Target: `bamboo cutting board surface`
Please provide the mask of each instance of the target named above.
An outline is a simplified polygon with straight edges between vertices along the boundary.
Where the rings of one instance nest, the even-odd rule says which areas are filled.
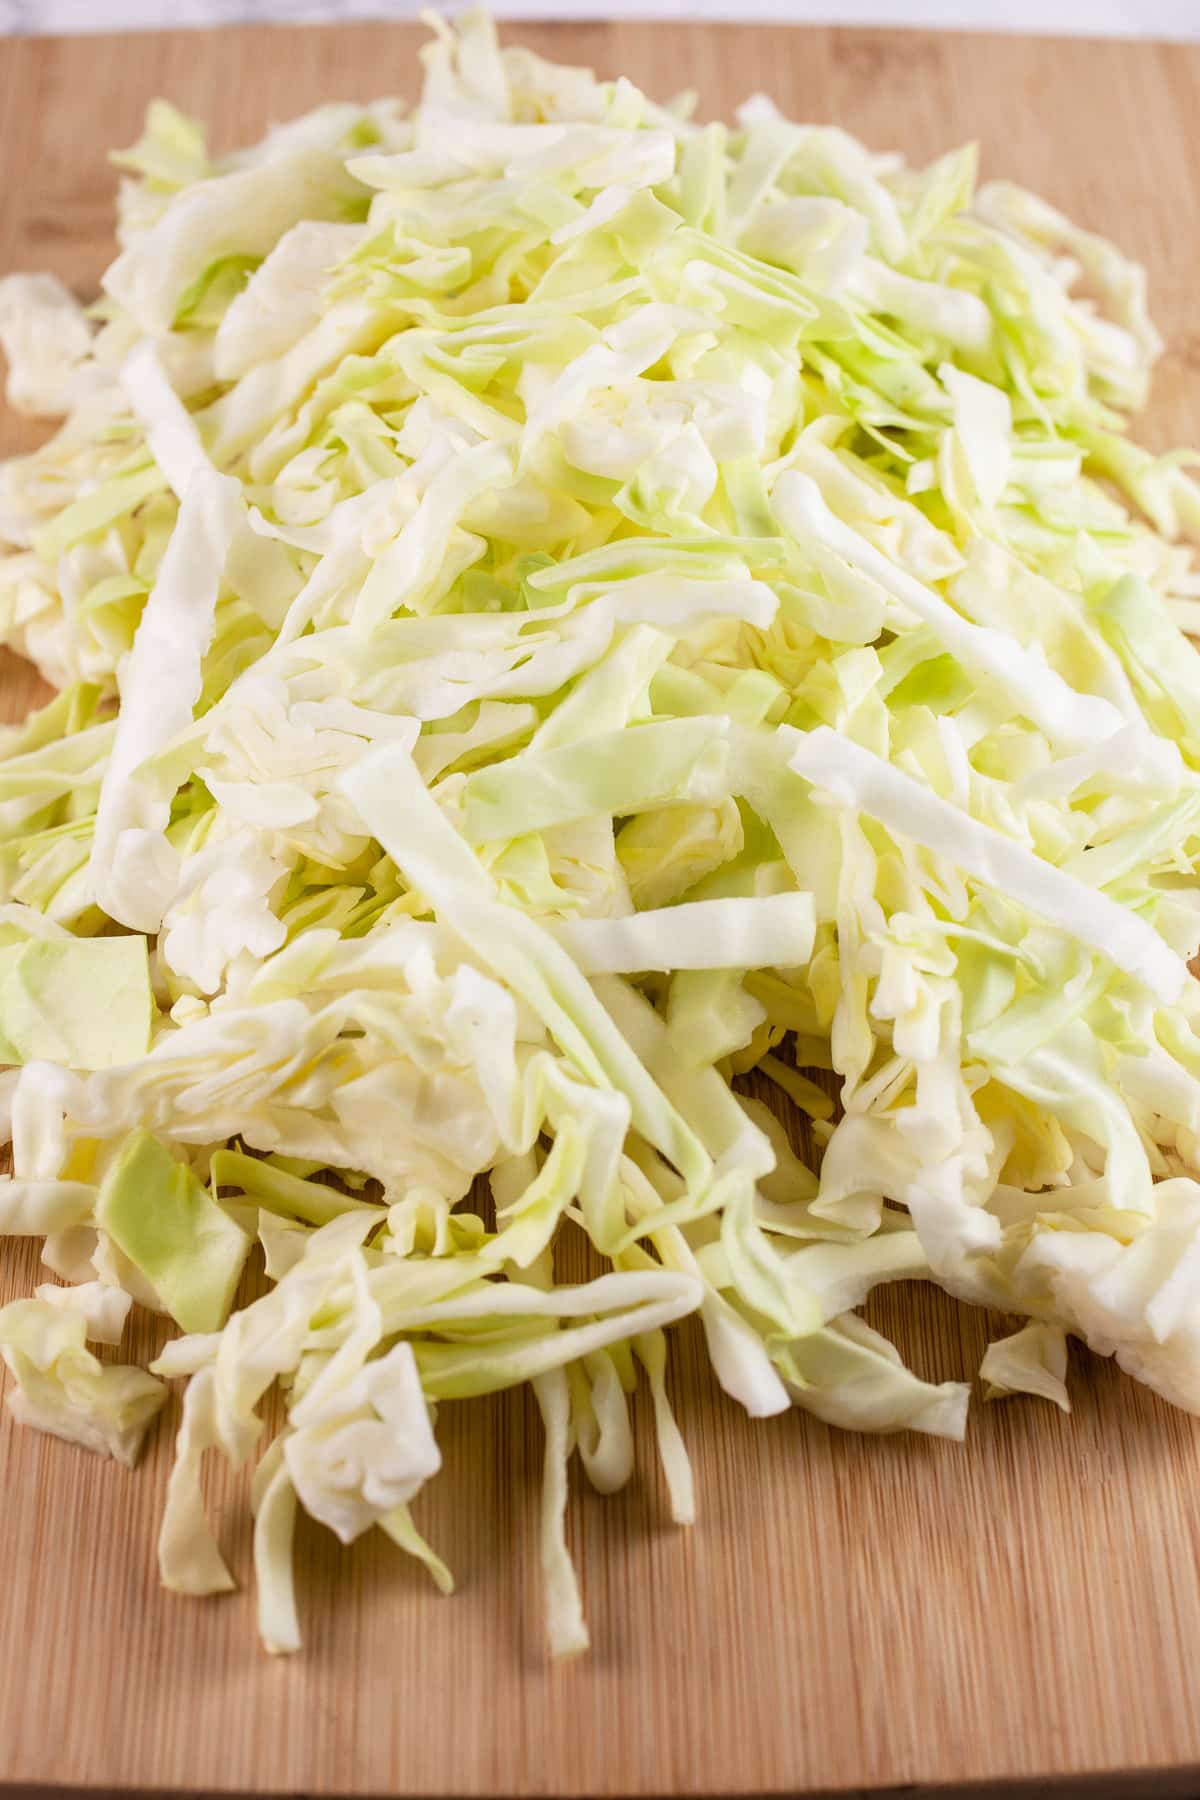
[[[587,1659],[552,1669],[543,1658],[536,1534],[542,1440],[534,1406],[519,1394],[444,1408],[438,1425],[447,1467],[418,1503],[418,1521],[455,1568],[460,1592],[447,1601],[379,1534],[346,1552],[314,1527],[297,1538],[306,1654],[271,1663],[256,1646],[251,1595],[192,1603],[160,1592],[153,1558],[174,1414],[135,1476],[47,1438],[0,1424],[0,1784],[326,1794],[643,1796],[886,1791],[1037,1775],[1093,1794],[1200,1794],[1200,1425],[1139,1390],[1107,1363],[1072,1349],[1073,1417],[1031,1400],[974,1408],[966,1444],[838,1436],[803,1414],[752,1424],[717,1393],[694,1335],[674,1357],[674,1395],[696,1470],[701,1518],[691,1533],[672,1528],[648,1436],[632,1488],[612,1500],[578,1491],[569,1518],[595,1648]],[[708,115],[764,88],[793,116],[843,123],[872,144],[924,158],[975,136],[987,173],[1023,180],[1144,259],[1170,351],[1158,376],[1152,441],[1200,440],[1200,321],[1192,298],[1200,241],[1200,49],[847,31],[578,24],[518,28],[537,50],[630,76],[660,96],[694,86]],[[208,119],[223,146],[324,99],[415,91],[415,29],[378,26],[0,42],[0,269],[51,268],[89,295],[110,255],[113,182],[102,153],[137,136],[144,103],[157,93]],[[971,1377],[1000,1321],[920,1288],[889,1289],[869,1313],[927,1378]],[[244,1481],[214,1471],[210,1494],[219,1534],[236,1571],[249,1575]],[[38,1274],[32,1247],[0,1249],[0,1301],[31,1291]],[[11,657],[0,668],[0,698],[19,717],[38,686]],[[0,415],[0,450],[34,441],[27,427]]]

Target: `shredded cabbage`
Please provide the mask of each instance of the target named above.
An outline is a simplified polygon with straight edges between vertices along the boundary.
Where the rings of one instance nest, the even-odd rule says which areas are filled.
[[[799,1406],[840,1427],[963,1437],[970,1387],[917,1375],[858,1312],[879,1283],[924,1280],[1027,1321],[983,1359],[988,1393],[1037,1393],[1065,1407],[1066,1334],[1076,1335],[1181,1406],[1200,1412],[1200,919],[1200,659],[1186,636],[1200,592],[1182,537],[1200,532],[1200,492],[1181,455],[1153,458],[1123,435],[1159,352],[1138,267],[1027,193],[976,181],[969,149],[921,170],[751,99],[728,129],[498,42],[480,13],[433,31],[420,104],[328,105],[232,155],[210,154],[202,129],[159,102],[122,164],[118,255],[90,309],[49,276],[0,281],[0,332],[12,405],[64,419],[46,446],[0,467],[0,635],[61,691],[0,741],[0,1059],[14,1172],[0,1180],[0,1233],[43,1237],[53,1281],[0,1312],[16,1418],[131,1462],[172,1380],[187,1381],[158,1554],[167,1586],[202,1595],[235,1585],[203,1510],[202,1459],[257,1460],[252,1496],[259,1631],[272,1653],[301,1646],[292,1539],[301,1508],[347,1543],[377,1526],[449,1593],[453,1577],[417,1526],[443,1406],[529,1382],[547,1433],[540,1540],[551,1651],[581,1651],[589,1638],[566,1530],[571,1458],[607,1493],[634,1469],[633,1400],[652,1416],[673,1518],[690,1524],[698,1502],[667,1379],[671,1327],[692,1316],[723,1390],[756,1418]],[[86,1343],[119,1344],[134,1303],[180,1325],[150,1373],[95,1357]],[[562,1278],[569,1239],[586,1240],[590,1278]],[[770,1090],[807,1117],[797,1139],[761,1097]]]

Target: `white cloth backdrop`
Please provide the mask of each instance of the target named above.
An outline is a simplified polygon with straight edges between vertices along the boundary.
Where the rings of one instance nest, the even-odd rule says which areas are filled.
[[[492,11],[506,18],[623,17],[935,26],[1200,40],[1200,0],[508,0],[497,0]],[[312,21],[365,17],[415,17],[427,0],[0,0],[0,32],[77,32],[163,26],[200,26],[242,20]],[[442,5],[446,12],[460,10],[454,3]]]

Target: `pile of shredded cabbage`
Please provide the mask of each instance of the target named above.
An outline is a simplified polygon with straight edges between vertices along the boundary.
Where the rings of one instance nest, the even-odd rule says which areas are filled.
[[[262,1639],[275,1652],[300,1644],[290,1554],[297,1504],[347,1542],[376,1525],[451,1585],[408,1509],[438,1465],[441,1404],[530,1382],[546,1426],[542,1544],[551,1649],[588,1642],[563,1526],[572,1453],[603,1491],[631,1475],[630,1397],[644,1377],[675,1518],[693,1518],[692,1475],[666,1392],[667,1326],[697,1314],[719,1384],[755,1417],[798,1405],[841,1427],[963,1435],[969,1388],[920,1380],[855,1310],[876,1283],[917,1277],[1029,1321],[985,1358],[989,1388],[1065,1399],[1065,1333],[1074,1333],[1177,1404],[1200,1412],[1200,988],[1186,968],[1200,941],[1200,658],[1187,639],[1200,587],[1175,539],[1200,527],[1200,494],[1178,457],[1153,458],[1122,436],[1158,350],[1138,267],[1022,190],[976,181],[970,148],[919,170],[751,99],[730,128],[511,48],[476,14],[429,44],[420,106],[331,104],[217,160],[196,125],[159,103],[123,166],[118,255],[87,311],[53,278],[13,275],[0,288],[11,403],[66,419],[47,446],[0,469],[0,630],[61,692],[0,742],[0,1043],[15,1173],[0,1184],[0,1233],[42,1236],[54,1282],[0,1311],[16,1418],[131,1462],[174,1377],[188,1378],[158,1556],[168,1587],[206,1594],[234,1585],[202,1507],[201,1461],[211,1448],[242,1465],[263,1451],[262,1402],[278,1383],[280,1429],[256,1463],[254,1558]],[[182,1328],[148,1373],[88,1348],[119,1343],[134,1302]],[[806,1155],[735,1079],[751,1070],[812,1121]],[[601,1273],[579,1285],[556,1279],[555,1252],[582,1231]],[[270,1283],[241,1284],[257,1241]]]

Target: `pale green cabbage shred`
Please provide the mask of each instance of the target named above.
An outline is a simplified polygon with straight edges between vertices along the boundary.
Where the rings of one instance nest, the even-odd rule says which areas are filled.
[[[1200,494],[1181,456],[1152,457],[1123,436],[1158,353],[1139,268],[1039,200],[1005,183],[977,189],[970,147],[920,170],[751,99],[730,127],[511,47],[479,13],[433,32],[419,106],[329,104],[234,155],[211,158],[200,129],[160,102],[122,164],[118,254],[91,309],[46,275],[0,282],[12,405],[66,420],[45,447],[0,467],[0,633],[61,691],[0,743],[0,1080],[15,1169],[0,1185],[0,1233],[42,1236],[54,1282],[0,1311],[17,1418],[131,1461],[172,1377],[189,1377],[158,1554],[169,1587],[208,1594],[234,1585],[201,1503],[202,1456],[257,1457],[269,1389],[283,1398],[253,1485],[259,1626],[273,1652],[300,1645],[291,1545],[298,1505],[348,1543],[376,1524],[450,1588],[409,1507],[438,1466],[441,1405],[529,1381],[547,1432],[541,1539],[552,1650],[588,1643],[565,1527],[570,1457],[606,1492],[632,1475],[631,1395],[644,1379],[674,1518],[693,1519],[692,1471],[668,1398],[666,1327],[696,1314],[719,1385],[756,1417],[797,1405],[838,1426],[963,1436],[969,1387],[920,1379],[856,1310],[877,1283],[918,1278],[1030,1321],[984,1363],[989,1392],[1033,1391],[1064,1406],[1068,1332],[1180,1405],[1200,1412],[1200,988],[1186,969],[1200,942],[1194,863],[1200,843],[1200,587],[1181,539],[1200,530]],[[85,1347],[120,1342],[133,1301],[183,1327],[148,1373]],[[770,1092],[809,1117],[803,1144],[763,1101]],[[257,1239],[268,1278],[239,1286]]]

